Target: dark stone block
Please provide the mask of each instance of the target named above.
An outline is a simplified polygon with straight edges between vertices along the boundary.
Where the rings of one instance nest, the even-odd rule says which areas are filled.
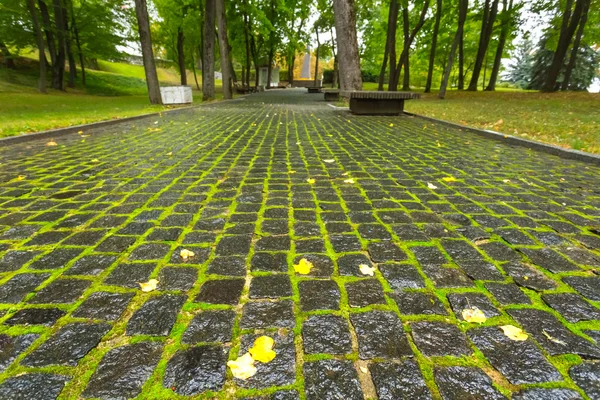
[[[30,333],[17,336],[11,336],[4,334],[0,334],[0,372],[5,371],[14,361],[19,355],[29,348],[34,341],[39,337],[39,334]]]
[[[243,289],[245,284],[245,279],[224,279],[222,280],[210,280],[205,282],[201,288],[201,289],[194,301],[197,302],[202,302],[214,304],[221,304],[236,305],[239,301]]]
[[[162,355],[162,343],[156,342],[141,342],[112,349],[105,355],[90,380],[82,396],[86,398],[133,398],[140,394],[142,387],[151,375]]]
[[[294,235],[298,237],[317,237],[321,236],[320,226],[318,224],[310,222],[299,222],[294,225]],[[287,225],[286,228],[287,230]]]
[[[401,314],[410,315],[446,315],[447,313],[443,305],[438,298],[430,294],[421,292],[413,292],[405,291],[390,295],[397,305]]]
[[[287,257],[285,253],[264,253],[256,252],[252,258],[251,263],[251,267],[252,271],[258,271],[281,272],[287,272],[289,268],[288,266]]]
[[[186,291],[192,288],[198,278],[198,269],[191,267],[165,267],[161,269],[158,277],[159,283],[158,290],[177,290]]]
[[[3,323],[6,325],[37,325],[52,326],[59,319],[66,315],[66,312],[57,308],[25,308],[18,311]]]
[[[251,236],[241,235],[237,235],[233,236],[226,236],[221,239],[217,245],[215,253],[218,256],[245,255],[246,255],[250,252],[251,240]]]
[[[573,380],[584,392],[590,399],[596,399],[600,398],[600,363],[584,363],[571,367],[569,371],[569,375]]]
[[[126,335],[137,335],[168,336],[171,329],[177,318],[178,313],[186,300],[186,297],[182,295],[161,295],[152,297],[141,306],[130,318],[126,330]]]
[[[336,282],[331,280],[304,280],[299,282],[298,287],[299,287],[301,307],[303,311],[310,311],[327,309],[338,310],[340,302],[340,293],[339,288]]]
[[[66,245],[79,246],[92,246],[99,242],[104,238],[107,233],[106,230],[93,230],[87,231],[78,232],[73,235],[64,241],[62,244]]]
[[[28,294],[36,288],[51,275],[47,273],[26,273],[15,275],[1,286],[0,287],[0,303],[11,303],[15,304],[21,302],[25,297]]]
[[[212,233],[194,231],[187,234],[184,239],[183,242],[184,245],[191,244],[210,244],[214,243],[216,239],[216,235]]]
[[[503,305],[516,304],[531,304],[531,300],[517,285],[510,283],[506,284],[500,283],[486,283],[485,286],[487,290],[491,292],[498,302]]]
[[[337,259],[338,269],[340,275],[351,276],[356,276],[361,277],[365,276],[360,272],[360,265],[364,264],[370,267],[373,267],[373,265],[368,257],[363,254],[349,254],[341,256]]]
[[[250,284],[249,297],[253,299],[258,298],[276,298],[292,296],[292,287],[290,279],[288,275],[278,274],[273,274],[273,275],[253,277]]]
[[[147,243],[139,246],[134,249],[131,253],[129,257],[130,260],[161,260],[167,255],[170,250],[170,246],[166,244],[154,243]]]
[[[103,336],[112,328],[109,324],[72,323],[63,327],[31,353],[23,359],[22,364],[32,367],[40,367],[53,365],[76,366],[81,358],[82,358],[91,350],[97,346]]]
[[[83,251],[83,249],[64,248],[57,248],[50,253],[42,257],[31,264],[30,263],[29,269],[39,270],[64,268],[70,261],[80,255]]]
[[[330,277],[334,272],[334,264],[332,260],[326,255],[311,254],[307,254],[296,257],[294,261],[294,265],[298,264],[302,259],[305,259],[313,264],[313,267],[308,276],[321,277]]]
[[[560,388],[555,389],[533,388],[531,389],[526,389],[514,394],[512,398],[514,400],[580,400],[584,400],[579,393],[573,390]]]
[[[26,239],[34,235],[38,231],[43,227],[40,225],[29,224],[25,225],[18,225],[10,228],[3,232],[0,236],[0,240],[21,240]]]
[[[573,333],[569,330],[555,317],[551,314],[542,310],[532,309],[512,309],[507,312],[518,322],[522,325],[527,332],[532,334],[540,345],[551,355],[566,354],[578,354],[583,357],[600,358],[600,349],[592,343]]]
[[[15,271],[19,269],[34,258],[42,252],[39,251],[8,251],[0,260],[0,273],[4,272]]]
[[[581,270],[578,266],[572,263],[562,256],[549,248],[532,249],[523,248],[519,250],[526,255],[534,264],[554,273],[577,271]]]
[[[111,285],[120,286],[128,288],[140,288],[139,282],[147,282],[150,276],[156,267],[156,264],[152,263],[133,263],[129,264],[119,264],[102,283],[105,285]]]
[[[555,282],[548,278],[538,271],[521,263],[509,263],[502,266],[506,273],[511,276],[518,285],[527,288],[538,291],[551,290],[556,288],[557,286]]]
[[[63,273],[63,275],[91,275],[95,276],[100,274],[117,260],[117,256],[105,255],[89,255],[81,258],[76,261],[73,266]]]
[[[38,246],[51,245],[56,244],[62,241],[69,236],[72,232],[58,231],[48,231],[43,233],[38,234],[32,238],[32,239],[25,243],[26,246]]]
[[[480,260],[467,260],[459,262],[460,267],[468,276],[474,280],[502,281],[506,278],[501,274],[497,267],[490,263]]]
[[[595,301],[600,301],[600,277],[594,276],[570,276],[562,278],[564,279],[562,280],[573,288],[583,296],[590,300]]]
[[[206,274],[212,274],[228,276],[246,276],[246,260],[242,257],[216,257],[209,263]]]
[[[401,399],[412,400],[428,400],[432,398],[431,394],[426,384],[418,366],[414,360],[405,360],[398,364],[390,362],[374,363],[369,365],[369,369],[379,400],[397,400]]]
[[[359,351],[359,355],[361,359],[367,359],[379,357],[388,359],[399,358],[405,356],[412,356],[412,352],[408,343],[407,338],[400,320],[395,314],[381,311],[371,311],[366,313],[356,314],[351,314],[350,319],[358,337]]]
[[[432,280],[436,287],[441,288],[456,288],[469,287],[473,286],[473,282],[461,271],[455,268],[437,267],[427,269],[426,273],[431,280]]]
[[[194,344],[202,342],[220,342],[224,343],[232,340],[232,331],[235,319],[235,313],[231,310],[220,310],[212,311],[208,310],[202,312],[194,317],[182,337],[182,343],[187,344]]]
[[[561,248],[560,250],[562,254],[566,255],[569,259],[574,261],[579,264],[587,266],[596,267],[600,267],[600,257],[599,257],[588,251],[575,247],[568,247],[566,248]]]
[[[376,304],[386,304],[386,300],[383,291],[382,287],[378,280],[374,279],[366,279],[348,283],[345,284],[346,291],[348,295],[348,302],[351,307],[363,307]]]
[[[572,293],[559,293],[557,294],[545,294],[541,296],[544,302],[554,309],[568,321],[574,323],[584,320],[600,320],[600,310],[586,301],[579,295]]]
[[[28,301],[36,304],[49,303],[62,303],[62,304],[75,302],[92,283],[91,281],[78,279],[59,279],[61,278],[55,280],[38,292],[35,297],[34,297]]]
[[[155,226],[150,222],[131,222],[123,228],[117,232],[117,234],[124,235],[135,235],[140,236],[144,234],[148,230]]]
[[[63,388],[70,378],[66,376],[44,373],[29,373],[6,379],[0,386],[0,398],[7,400],[23,400],[27,399],[44,400],[53,400],[57,399]]]
[[[303,369],[303,373],[305,380],[305,392],[307,400],[342,399],[354,400],[363,399],[364,396],[358,378],[357,373],[351,361],[327,360],[321,360],[319,361],[305,363]]]
[[[392,228],[393,232],[403,241],[407,241],[424,242],[428,240],[428,238],[417,226],[409,224],[402,224],[400,225],[393,225]]]
[[[415,267],[409,264],[404,264],[390,263],[388,264],[383,264],[379,265],[379,269],[386,280],[393,290],[414,289],[424,288],[425,286],[424,280]]]
[[[392,261],[403,261],[407,259],[407,255],[399,248],[390,241],[384,241],[382,242],[370,243],[368,246],[368,251],[372,260],[377,263],[387,262]]]
[[[325,253],[325,242],[321,239],[307,239],[305,240],[298,240],[294,241],[297,253]]]
[[[293,328],[296,323],[293,310],[293,302],[289,299],[276,302],[249,302],[244,305],[243,310],[242,318],[240,322],[240,328],[245,329],[283,328]]]
[[[225,381],[227,356],[227,350],[220,346],[198,346],[183,350],[179,350],[168,362],[163,380],[163,386],[171,389],[179,395],[187,396],[196,395],[209,390],[213,391],[217,391],[221,390]]]
[[[436,383],[444,400],[482,399],[491,400],[507,399],[492,386],[492,381],[483,371],[478,368],[470,367],[453,366],[447,367],[435,368],[434,374]]]
[[[500,262],[511,261],[517,262],[521,260],[521,256],[516,251],[504,244],[500,242],[488,242],[490,243],[485,243],[478,246],[480,250],[484,251],[488,256],[495,260]]]
[[[309,354],[322,353],[341,355],[352,352],[352,342],[347,321],[341,317],[333,315],[316,315],[308,318],[302,325],[302,334],[304,347],[304,351]]]
[[[485,295],[481,293],[452,293],[447,295],[448,300],[452,308],[458,319],[462,319],[462,311],[469,308],[477,308],[483,312],[486,318],[490,318],[501,315],[499,311]]]
[[[97,319],[111,321],[115,321],[120,318],[120,317],[127,307],[134,295],[134,293],[121,293],[99,292],[94,292],[73,312],[72,316],[76,318],[82,318]]]
[[[537,243],[522,231],[517,229],[502,229],[495,232],[499,235],[508,243],[514,245],[534,245]]]
[[[96,247],[95,251],[101,252],[116,253],[121,253],[125,251],[130,247],[136,242],[136,238],[129,236],[120,236],[114,235],[110,236]]]
[[[436,247],[430,246],[418,246],[416,247],[411,247],[410,250],[415,256],[417,260],[421,266],[440,266],[449,262],[445,257],[443,253]]]
[[[359,224],[358,229],[359,233],[363,239],[368,240],[378,239],[390,241],[391,239],[391,235],[383,225],[379,224]]]
[[[156,228],[147,236],[146,240],[163,242],[166,241],[177,241],[183,230],[182,228]]]
[[[429,357],[434,356],[452,356],[457,357],[471,355],[472,351],[469,347],[466,337],[456,326],[448,323],[423,321],[411,324],[413,338],[419,350]]]
[[[485,327],[473,329],[468,331],[469,338],[482,352],[494,368],[495,368],[507,378],[509,382],[516,385],[559,381],[563,378],[558,371],[547,361],[537,347],[531,340],[521,341],[514,341],[505,336],[500,327]]]
[[[290,238],[287,236],[268,236],[259,239],[255,244],[255,251],[290,251]]]
[[[329,238],[335,252],[338,253],[354,251],[359,251],[363,248],[359,239],[359,238],[353,235],[336,235],[334,236],[330,236]]]

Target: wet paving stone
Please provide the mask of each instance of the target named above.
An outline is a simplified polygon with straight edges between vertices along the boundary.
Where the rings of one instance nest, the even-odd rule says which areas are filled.
[[[53,281],[38,292],[29,302],[37,304],[48,303],[61,304],[72,303],[76,301],[91,284],[92,282],[88,280],[76,279],[60,279],[60,278]]]
[[[390,241],[381,241],[383,242],[370,243],[368,246],[368,251],[372,260],[377,263],[389,262],[398,261],[403,261],[407,259],[407,255],[398,247]]]
[[[476,368],[455,366],[451,367],[436,368],[434,371],[435,381],[440,391],[442,399],[447,400],[478,399],[487,399],[492,400],[507,399],[498,390],[493,387],[491,379],[480,369]]]
[[[438,298],[428,293],[404,291],[405,292],[398,292],[389,296],[396,302],[401,314],[410,315],[446,315],[447,313],[443,305]]]
[[[147,282],[154,269],[156,268],[156,264],[142,263],[132,263],[130,264],[119,264],[102,283],[105,285],[119,286],[132,289],[140,287],[139,282]]]
[[[379,400],[393,400],[404,399],[427,400],[432,398],[431,394],[426,384],[417,364],[412,360],[405,360],[400,363],[385,362],[383,363],[373,363],[369,365],[369,371],[376,389]]]
[[[78,256],[82,253],[83,249],[63,248],[59,248],[54,250],[50,253],[42,257],[29,265],[29,269],[38,270],[58,269],[66,266],[70,261]]]
[[[327,360],[320,361],[310,362],[305,363],[303,369],[303,373],[305,380],[305,392],[307,400],[338,399],[358,400],[364,397],[358,378],[357,373],[351,361]]]
[[[358,339],[359,349],[359,355],[361,359],[367,359],[379,357],[388,359],[397,358],[404,356],[413,356],[410,347],[400,319],[393,313],[378,311],[371,311],[365,313],[355,314],[351,314],[350,320],[355,330]]]
[[[296,380],[296,353],[294,343],[294,335],[289,331],[286,335],[279,333],[275,334],[267,333],[267,335],[274,339],[274,345],[273,349],[276,353],[276,357],[271,362],[267,363],[256,362],[257,373],[252,377],[244,381],[237,379],[233,379],[238,387],[261,389],[273,386],[283,386],[293,384]],[[238,356],[245,354],[253,345],[255,341],[260,335],[243,335],[241,338],[241,347]]]
[[[26,273],[20,274],[14,276],[6,282],[0,287],[0,303],[10,303],[15,304],[21,302],[27,294],[31,292],[47,279],[51,275],[46,273]]]
[[[590,399],[595,399],[600,398],[600,363],[584,363],[571,367],[569,371],[569,375],[573,380],[584,392]]]
[[[566,283],[578,292],[583,296],[590,300],[595,301],[600,301],[600,277],[594,276],[569,276],[562,279]]]
[[[251,267],[252,271],[259,271],[282,272],[287,272],[288,268],[287,255],[284,253],[266,253],[256,252],[251,261]]]
[[[302,259],[305,259],[313,264],[313,267],[310,272],[308,276],[321,277],[329,277],[333,275],[334,271],[334,263],[328,256],[316,254],[305,254],[307,255],[302,255],[295,258],[294,263],[295,264],[299,263]]]
[[[8,378],[0,384],[0,398],[7,400],[23,400],[27,399],[46,400],[53,400],[57,399],[65,384],[69,381],[69,377],[62,375],[43,373],[31,373]]]
[[[290,251],[290,238],[287,236],[269,236],[261,238],[256,242],[255,247],[256,251]]]
[[[79,259],[66,271],[62,274],[67,276],[74,275],[96,276],[100,274],[115,262],[117,258],[116,256],[108,255],[88,255],[90,256],[85,256]]]
[[[304,351],[309,354],[322,353],[341,355],[350,353],[352,350],[352,342],[348,326],[348,322],[343,318],[335,315],[316,315],[308,318],[302,325],[302,334],[304,347]]]
[[[82,358],[91,350],[97,346],[103,336],[111,329],[111,325],[105,324],[72,323],[64,326],[50,338],[23,359],[22,364],[33,367],[38,367],[54,365],[76,366],[81,358]]]
[[[454,325],[448,323],[423,321],[411,324],[413,338],[415,343],[420,351],[427,356],[451,356],[458,357],[466,355],[470,355],[472,351],[468,345],[467,340],[463,332]]]
[[[349,276],[355,276],[360,277],[364,276],[360,271],[360,265],[364,264],[370,267],[374,266],[366,255],[358,253],[359,254],[349,254],[341,256],[337,259],[338,269],[340,275]]]
[[[242,257],[232,256],[234,257],[215,257],[209,264],[207,270],[207,274],[213,274],[227,276],[246,276],[246,260]]]
[[[517,285],[510,283],[506,284],[500,283],[486,283],[485,286],[487,290],[491,293],[499,303],[503,305],[516,304],[531,304],[531,300]]]
[[[560,388],[553,389],[535,388],[530,389],[526,389],[522,391],[515,393],[512,398],[514,400],[546,400],[550,399],[555,400],[582,400],[583,398],[579,393],[573,390]]]
[[[151,375],[161,356],[162,350],[162,344],[157,342],[141,342],[119,347],[110,350],[103,358],[88,383],[82,396],[86,398],[129,398],[136,397],[141,391],[142,387]]]
[[[130,248],[136,241],[136,237],[126,236],[120,236],[114,235],[108,237],[94,249],[99,252],[114,253],[120,253],[124,252]]]
[[[379,269],[390,286],[393,290],[416,289],[424,288],[425,286],[424,280],[415,267],[408,264],[388,263],[379,265]]]
[[[293,328],[296,323],[293,310],[293,302],[290,300],[282,300],[275,302],[269,302],[263,301],[249,302],[244,305],[240,325],[241,329],[286,328]]]
[[[522,325],[527,332],[532,334],[540,345],[551,355],[566,354],[578,354],[585,358],[600,358],[600,348],[592,343],[573,333],[569,330],[555,317],[551,314],[547,312],[535,309],[514,309],[507,311],[518,323]]]
[[[131,253],[128,260],[134,261],[157,260],[161,260],[167,255],[170,250],[170,246],[165,244],[155,243],[146,243],[148,244],[143,244],[135,248]]]
[[[501,266],[507,274],[511,276],[518,285],[524,287],[537,291],[551,290],[556,288],[557,284],[553,281],[545,276],[540,272],[521,263],[508,263]]]
[[[215,251],[215,255],[222,256],[245,255],[249,253],[251,244],[251,237],[243,235],[237,235],[233,236],[226,236],[221,239],[218,243]]]
[[[26,308],[19,310],[3,323],[7,325],[35,325],[52,326],[59,319],[66,315],[66,312],[57,308]]]
[[[577,271],[582,270],[577,266],[551,249],[547,248],[537,249],[531,249],[523,248],[519,250],[524,254],[536,265],[554,273]]]
[[[194,347],[184,350],[179,350],[168,362],[163,380],[163,387],[172,389],[177,395],[190,396],[199,394],[209,390],[214,391],[218,391],[223,387],[225,380],[227,356],[228,350],[220,346],[200,346]]]
[[[134,296],[134,293],[121,293],[99,292],[93,292],[71,315],[76,318],[81,318],[96,319],[110,321],[116,321],[121,316]]]
[[[198,277],[198,269],[191,267],[165,267],[160,270],[158,277],[159,283],[158,290],[177,291],[187,291],[193,287]]]
[[[455,268],[437,267],[433,267],[425,272],[433,282],[437,288],[459,288],[470,287],[474,285],[472,281],[460,270]]]
[[[525,341],[514,341],[505,336],[501,329],[497,327],[486,327],[473,329],[468,331],[468,335],[470,339],[482,352],[492,366],[500,372],[511,383],[516,385],[538,383],[561,381],[562,377],[558,371],[548,362],[537,347],[533,343],[530,339]]]
[[[151,298],[144,303],[131,317],[127,325],[126,332],[127,335],[141,335],[164,336],[169,335],[171,329],[177,318],[178,313],[187,298],[182,295],[160,295]]]
[[[276,298],[292,296],[292,287],[290,279],[288,275],[278,274],[263,276],[253,277],[250,283],[249,297],[253,299],[260,298]]]
[[[305,280],[299,282],[298,286],[300,294],[300,303],[303,311],[326,310],[338,310],[340,305],[340,299],[341,297],[339,288],[336,282],[331,280]]]
[[[28,349],[31,345],[39,336],[39,334],[28,333],[30,334],[26,334],[15,336],[11,336],[4,334],[0,334],[0,372],[2,372],[8,368],[21,353]]]
[[[214,280],[206,281],[202,286],[199,293],[195,299],[195,302],[202,302],[214,304],[221,304],[236,305],[239,301],[243,289],[245,284],[245,279],[224,279],[222,280]]]
[[[213,311],[207,310],[200,313],[194,317],[188,326],[182,337],[182,343],[187,344],[195,344],[203,342],[221,342],[223,343],[231,341],[233,328],[235,319],[235,313],[231,310],[219,310]]]
[[[588,320],[600,320],[600,309],[587,302],[585,299],[578,295],[573,293],[561,293],[557,294],[545,294],[541,296],[544,302],[554,309],[568,321],[572,323]]]
[[[39,251],[8,251],[0,260],[0,273],[3,272],[15,271],[19,269],[34,258],[42,252]]]
[[[503,281],[506,279],[502,274],[497,267],[490,263],[484,261],[478,260],[473,261],[471,260],[459,261],[459,266],[470,278],[474,280],[497,281]]]
[[[447,295],[448,300],[457,318],[462,319],[462,314],[463,310],[471,308],[477,308],[483,312],[486,318],[490,318],[501,315],[499,311],[486,296],[480,293],[452,293]]]
[[[345,288],[348,295],[348,302],[351,307],[364,307],[369,305],[382,304],[386,304],[386,300],[383,292],[383,288],[380,282],[375,279],[366,279],[354,282],[346,283]]]
[[[335,252],[338,253],[346,252],[359,251],[363,248],[358,237],[353,235],[330,235],[330,241],[332,245]]]

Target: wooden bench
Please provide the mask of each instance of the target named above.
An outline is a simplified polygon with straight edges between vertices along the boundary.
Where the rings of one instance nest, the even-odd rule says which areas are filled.
[[[308,93],[322,93],[322,86],[310,86],[312,87],[307,87]]]
[[[339,94],[345,98],[349,98],[350,110],[353,114],[362,115],[399,115],[403,113],[404,105],[405,100],[419,99],[421,94],[410,92],[395,92],[373,91],[343,91]]]
[[[327,90],[323,92],[324,94],[324,100],[327,101],[337,101],[339,100],[340,92],[339,90]]]

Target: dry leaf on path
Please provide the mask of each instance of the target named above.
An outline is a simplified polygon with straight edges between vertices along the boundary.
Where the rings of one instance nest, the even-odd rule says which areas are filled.
[[[327,159],[323,160],[325,163],[333,163],[336,161],[333,159]]]
[[[239,357],[235,360],[231,360],[227,362],[227,366],[229,366],[234,377],[242,380],[246,380],[256,374],[257,370],[254,364],[255,361],[252,357],[250,353],[245,353],[243,356]]]
[[[25,180],[26,178],[26,176],[24,175],[19,175],[16,179],[19,181]]]
[[[259,361],[263,363],[267,363],[273,360],[276,356],[276,352],[272,350],[274,345],[274,341],[271,337],[267,336],[261,336],[255,340],[253,347],[249,349],[249,353],[250,353],[254,360]]]
[[[475,323],[480,323],[478,324],[484,323],[487,319],[484,314],[479,308],[475,307],[471,308],[467,308],[462,311],[462,316],[465,321]]]
[[[519,328],[512,325],[504,325],[499,327],[504,331],[505,335],[512,340],[517,341],[523,341],[527,340],[528,336],[528,335]]]
[[[155,279],[150,279],[149,281],[144,283],[140,282],[139,283],[140,286],[142,291],[145,292],[150,292],[156,289],[157,285],[158,285],[159,281]]]
[[[548,340],[549,340],[555,343],[562,345],[566,345],[566,342],[565,342],[553,337],[550,335],[544,330],[542,332]]]
[[[186,249],[182,249],[180,252],[180,255],[183,260],[186,260],[195,256],[195,253],[191,251]]]
[[[304,258],[300,260],[298,264],[294,265],[294,270],[299,274],[305,275],[309,274],[313,267],[314,267],[312,263],[306,259]]]
[[[443,181],[448,182],[455,182],[458,180],[452,176],[449,176],[447,177],[442,178]]]
[[[351,178],[344,180],[344,183],[351,184],[352,184],[356,182]]]
[[[310,184],[314,184],[316,181],[315,179],[309,178],[308,180],[307,178],[307,182]]]
[[[438,189],[438,187],[429,182],[428,181],[427,186],[430,189]]]
[[[48,147],[52,147],[57,146],[57,143],[53,140],[52,140],[46,143],[47,148]]]
[[[360,264],[359,267],[360,272],[364,275],[374,276],[375,267],[370,267],[366,264]]]

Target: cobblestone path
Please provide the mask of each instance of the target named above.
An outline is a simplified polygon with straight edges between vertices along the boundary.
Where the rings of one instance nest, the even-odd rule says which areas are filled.
[[[0,399],[168,398],[323,399],[599,399],[600,391],[600,276],[600,171],[598,167],[506,145],[415,118],[354,117],[298,90],[270,92],[106,129],[56,138],[57,146],[47,146],[48,139],[0,148]],[[269,363],[256,362],[258,373],[245,381],[234,378],[226,363],[244,354],[260,334],[274,338],[276,358]],[[499,326],[514,325],[527,333],[527,340],[512,340]],[[315,266],[308,275],[297,275],[293,266],[304,258]],[[483,313],[485,323],[466,322],[464,310]],[[143,293],[138,283],[159,279],[157,290]],[[195,254],[184,261],[181,249]]]

